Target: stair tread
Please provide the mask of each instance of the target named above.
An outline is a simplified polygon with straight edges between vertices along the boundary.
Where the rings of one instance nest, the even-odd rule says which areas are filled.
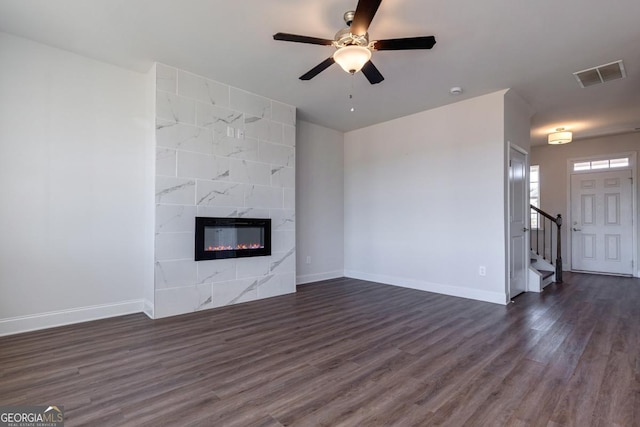
[[[529,266],[540,274],[543,280],[544,280],[554,275],[555,271],[546,270],[541,268],[535,263],[533,263]]]
[[[543,280],[548,278],[552,276],[552,275],[556,273],[554,271],[542,270],[538,270],[542,275]]]

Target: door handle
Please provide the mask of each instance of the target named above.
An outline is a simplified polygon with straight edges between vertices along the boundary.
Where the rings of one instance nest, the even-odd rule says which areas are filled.
[[[577,231],[575,232],[580,231],[581,231],[581,229],[575,228],[573,228],[573,231]]]
[[[525,227],[521,230],[524,232],[526,232],[530,230],[529,228]]]

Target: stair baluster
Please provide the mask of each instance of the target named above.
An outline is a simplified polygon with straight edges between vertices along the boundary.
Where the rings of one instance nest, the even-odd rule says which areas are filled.
[[[537,255],[540,256],[539,248],[541,239],[543,248],[542,258],[546,260],[555,267],[555,281],[562,284],[562,265],[561,244],[562,238],[561,234],[562,218],[560,214],[553,216],[530,204],[531,212],[536,215],[536,219],[537,227],[535,235],[535,250]],[[530,233],[530,250],[534,251],[534,244],[532,240],[533,236],[533,227]],[[546,247],[547,245],[547,238],[549,245],[549,256],[547,257]],[[554,249],[554,235],[555,234],[556,246]],[[547,225],[549,227],[548,239],[547,237]],[[552,224],[556,224],[554,228]]]

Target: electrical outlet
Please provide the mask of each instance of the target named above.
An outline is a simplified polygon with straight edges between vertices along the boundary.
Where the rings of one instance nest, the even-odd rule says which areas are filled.
[[[243,129],[237,128],[236,131],[236,138],[239,139],[244,139],[245,133]]]
[[[308,256],[306,258],[306,264],[311,264],[311,258],[312,257]]]
[[[478,274],[481,276],[486,276],[486,267],[484,266],[480,266],[479,269]]]

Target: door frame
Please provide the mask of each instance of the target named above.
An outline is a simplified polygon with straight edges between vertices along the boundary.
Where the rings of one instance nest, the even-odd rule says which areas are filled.
[[[523,148],[509,141],[507,142],[507,161],[506,206],[505,212],[506,216],[506,243],[507,247],[506,272],[506,286],[507,302],[511,302],[511,257],[512,253],[511,242],[511,214],[510,210],[511,204],[510,180],[511,154],[511,149],[515,150],[523,155],[525,159],[525,204],[524,209],[526,218],[525,223],[527,228],[530,229],[530,210],[528,201],[530,192],[529,184],[530,176],[530,157],[528,152]],[[525,292],[529,292],[529,276],[530,256],[528,256],[530,249],[530,232],[524,232],[525,250],[525,286]]]
[[[567,159],[566,177],[567,183],[566,189],[567,203],[566,221],[564,221],[565,230],[569,230],[573,220],[571,216],[571,179],[572,175],[599,172],[594,170],[582,171],[573,171],[573,163],[578,162],[604,160],[614,158],[627,157],[630,159],[630,167],[598,170],[603,172],[619,170],[632,170],[632,218],[633,222],[632,235],[632,257],[633,267],[632,271],[633,277],[640,277],[640,266],[638,266],[638,205],[637,197],[638,193],[637,156],[637,152],[623,152],[621,153],[614,153],[572,158]],[[572,253],[573,249],[572,240],[572,233],[567,231],[566,234],[567,261],[564,265],[568,267],[569,271],[573,270],[572,259],[573,261]]]

